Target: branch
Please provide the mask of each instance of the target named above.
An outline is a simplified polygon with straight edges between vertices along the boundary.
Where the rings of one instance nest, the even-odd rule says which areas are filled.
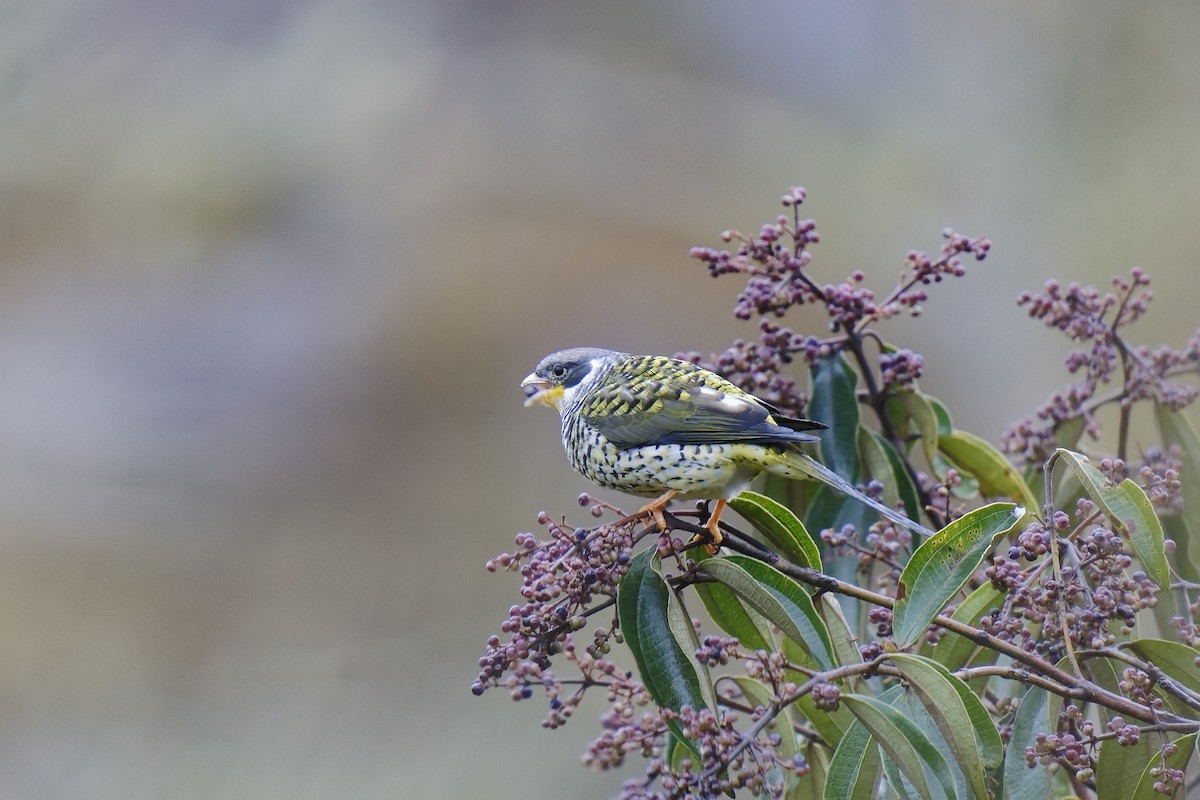
[[[1060,696],[1097,703],[1119,713],[1147,723],[1176,722],[1190,725],[1190,730],[1200,729],[1200,722],[1186,719],[1165,711],[1159,712],[1060,668],[1056,665],[1012,643],[991,635],[980,629],[943,615],[937,615],[932,622],[975,643],[998,652],[1052,680],[1044,687]],[[797,580],[822,590],[853,597],[881,607],[892,609],[896,601],[892,598],[839,580],[817,570],[792,564],[773,553],[765,554],[759,550],[745,547],[733,540],[724,542],[730,549],[763,561]]]

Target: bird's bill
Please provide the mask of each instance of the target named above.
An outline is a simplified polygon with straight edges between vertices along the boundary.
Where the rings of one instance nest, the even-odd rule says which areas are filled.
[[[563,387],[553,385],[548,381],[532,373],[521,382],[521,387],[526,393],[525,407],[529,407],[535,404],[539,403],[556,408],[560,407],[563,395]]]

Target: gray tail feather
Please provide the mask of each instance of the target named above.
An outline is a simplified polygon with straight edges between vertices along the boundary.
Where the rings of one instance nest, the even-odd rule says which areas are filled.
[[[797,468],[815,479],[825,483],[840,492],[865,504],[893,523],[926,537],[934,536],[934,532],[897,511],[866,495],[841,476],[823,464],[806,455],[797,453],[793,462]]]

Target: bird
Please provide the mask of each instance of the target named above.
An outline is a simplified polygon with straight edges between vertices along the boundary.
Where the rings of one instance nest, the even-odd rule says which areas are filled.
[[[764,472],[795,479],[817,479],[865,503],[894,523],[931,536],[931,531],[861,492],[841,476],[801,450],[802,446],[820,441],[813,432],[828,427],[817,421],[786,417],[778,408],[746,391],[716,373],[688,361],[657,355],[636,355],[593,347],[574,347],[551,353],[521,383],[527,407],[543,403],[560,411],[562,443],[571,466],[585,478],[605,488],[654,499],[638,512],[651,517],[661,532],[668,529],[663,511],[674,498],[716,501],[705,527],[709,535],[708,551],[715,554],[723,539],[718,523],[725,506]]]

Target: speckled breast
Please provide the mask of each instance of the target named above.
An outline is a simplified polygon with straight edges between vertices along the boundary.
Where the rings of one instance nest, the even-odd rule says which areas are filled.
[[[732,483],[743,484],[755,475],[738,464],[728,454],[729,444],[658,444],[622,449],[614,445],[599,432],[572,415],[564,418],[562,433],[564,447],[571,465],[586,478],[601,486],[637,495],[654,496],[671,489],[678,491],[684,497],[723,497]]]

